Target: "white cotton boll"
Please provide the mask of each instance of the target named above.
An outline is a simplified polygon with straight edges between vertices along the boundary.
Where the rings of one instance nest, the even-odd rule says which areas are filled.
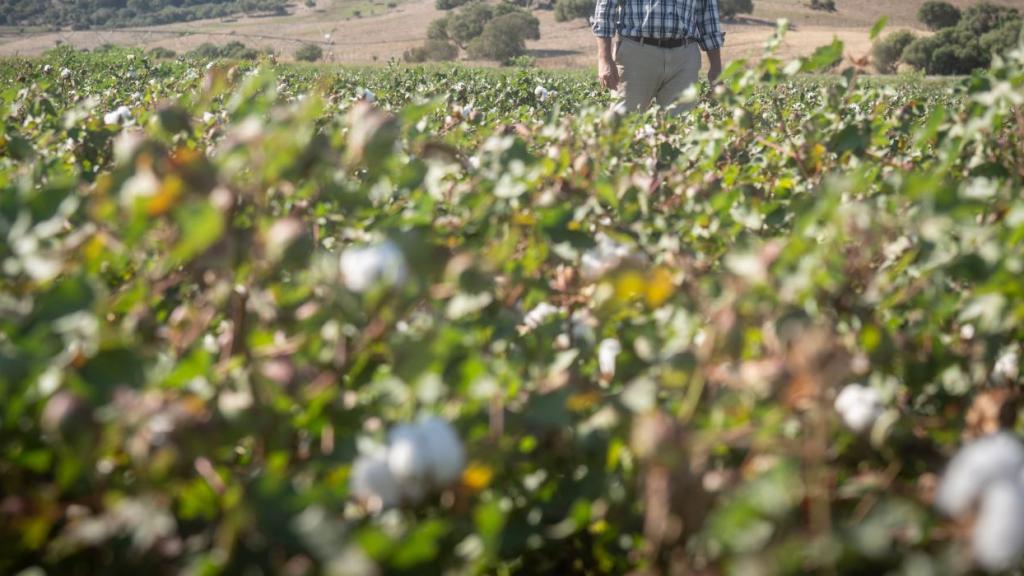
[[[1004,349],[996,361],[992,371],[992,376],[994,380],[1000,383],[1011,383],[1016,381],[1019,375],[1019,354],[1017,348],[1012,346]]]
[[[597,280],[620,265],[622,261],[631,256],[631,251],[629,247],[613,240],[604,233],[599,233],[596,238],[597,245],[583,254],[581,258],[581,274],[584,280],[589,281]]]
[[[149,169],[145,169],[138,172],[126,180],[122,185],[120,192],[120,201],[123,207],[131,208],[139,198],[150,198],[158,193],[160,186],[160,182],[156,175]]]
[[[110,125],[120,125],[129,123],[132,119],[130,109],[126,106],[122,105],[113,111],[107,113],[104,117],[105,124]]]
[[[66,80],[70,79],[72,74],[70,70],[66,68],[62,68],[60,72],[60,77],[62,80]]]
[[[532,330],[542,325],[545,320],[559,311],[557,307],[547,302],[542,302],[536,306],[524,316],[523,323],[525,326]]]
[[[962,447],[950,462],[940,482],[936,496],[936,506],[943,512],[952,516],[961,516],[969,510],[983,490],[996,481],[1003,479],[1016,479],[1024,465],[1024,445],[1014,436],[1008,433],[1001,432],[977,440]]]
[[[975,560],[980,566],[991,572],[999,572],[1008,570],[1018,565],[1024,552],[1024,491],[1017,480],[1000,480],[988,487],[982,496],[979,514],[973,530],[972,544]]]
[[[404,256],[398,245],[391,241],[386,241],[378,244],[358,247],[350,247],[343,251],[340,257],[340,267],[345,285],[352,291],[360,293],[367,291],[376,284],[384,284],[390,286],[398,285],[406,280],[408,273],[407,264]]]
[[[47,64],[48,65],[44,65],[43,70],[44,73],[48,74],[51,72],[52,72],[53,67],[51,65]]]
[[[369,103],[375,103],[377,100],[375,93],[368,89],[363,88],[358,91],[358,99],[365,101]]]
[[[538,85],[534,90],[534,94],[539,100],[544,101],[548,97],[548,93],[547,89],[542,86]]]
[[[617,358],[622,349],[621,344],[617,339],[609,338],[601,341],[598,346],[598,359],[599,369],[602,376],[610,378],[614,376],[616,369],[616,364]]]
[[[464,449],[456,431],[448,422],[436,417],[430,417],[418,423],[421,445],[427,454],[428,472],[436,489],[444,488],[456,482],[461,477],[465,463],[465,454]]]
[[[392,474],[389,465],[386,450],[377,450],[369,454],[361,455],[356,461],[352,468],[350,480],[350,491],[352,495],[366,503],[371,509],[379,510],[396,506],[400,503],[402,495],[401,487]]]
[[[415,481],[420,483],[428,472],[429,464],[427,460],[428,453],[424,448],[419,427],[415,425],[401,425],[394,428],[389,434],[388,465],[394,477],[401,482]]]
[[[875,389],[858,384],[850,384],[843,389],[835,400],[834,406],[846,426],[856,433],[862,433],[869,429],[883,412],[881,397]]]

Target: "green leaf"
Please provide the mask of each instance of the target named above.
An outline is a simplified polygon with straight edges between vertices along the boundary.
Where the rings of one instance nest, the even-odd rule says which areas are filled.
[[[224,228],[223,216],[210,203],[203,201],[184,205],[175,212],[175,219],[181,229],[180,239],[171,252],[171,258],[176,262],[182,263],[188,261],[208,248],[220,238]]]
[[[888,23],[889,17],[887,16],[882,16],[873,26],[870,31],[870,38],[872,41],[876,40],[882,31]]]
[[[804,60],[800,71],[806,73],[824,71],[834,66],[841,61],[843,55],[844,45],[842,41],[837,38],[829,45],[820,47],[809,57]]]

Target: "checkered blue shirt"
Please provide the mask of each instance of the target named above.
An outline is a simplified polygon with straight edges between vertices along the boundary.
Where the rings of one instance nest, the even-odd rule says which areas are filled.
[[[703,51],[719,49],[724,45],[724,32],[721,25],[718,0],[597,0],[592,26],[595,37],[610,38],[617,32],[620,36],[658,38],[696,38]]]

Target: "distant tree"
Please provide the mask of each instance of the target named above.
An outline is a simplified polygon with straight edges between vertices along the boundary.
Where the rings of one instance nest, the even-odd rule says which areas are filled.
[[[532,33],[532,28],[529,22],[519,14],[507,14],[488,21],[481,34],[470,42],[467,48],[468,53],[471,58],[493,60],[501,62],[506,62],[517,56],[525,54],[525,41]]]
[[[466,46],[468,42],[481,35],[486,25],[494,16],[494,10],[491,5],[480,2],[472,2],[450,16],[447,25],[447,34],[455,43],[461,46]]]
[[[959,22],[962,16],[960,10],[955,6],[948,2],[936,0],[929,0],[920,6],[918,13],[918,20],[933,31],[956,26]]]
[[[297,61],[313,62],[320,61],[323,57],[323,49],[319,46],[315,44],[304,44],[295,51],[294,55]]]
[[[449,39],[447,28],[449,19],[448,16],[434,20],[428,25],[427,34],[428,39],[435,40],[448,41]]]
[[[564,22],[579,18],[587,19],[594,14],[596,1],[594,0],[557,0],[555,3],[555,19],[559,22]]]
[[[965,11],[959,24],[977,35],[981,35],[996,30],[1008,24],[1021,19],[1021,15],[1017,9],[985,2],[970,7]]]
[[[916,38],[914,34],[908,31],[897,31],[887,36],[875,44],[872,50],[872,55],[875,66],[880,73],[890,74],[895,72],[897,65],[900,61],[904,51]]]
[[[751,14],[754,8],[752,0],[719,0],[719,9],[720,13],[723,18],[733,18],[739,14]]]

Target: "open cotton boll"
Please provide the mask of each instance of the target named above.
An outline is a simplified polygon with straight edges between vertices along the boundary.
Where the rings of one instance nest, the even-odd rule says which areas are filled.
[[[978,517],[972,533],[972,544],[975,560],[980,566],[991,572],[1008,570],[1018,565],[1024,553],[1024,489],[1016,479],[1003,479],[995,482],[985,490],[982,496]]]
[[[105,124],[110,125],[121,125],[126,124],[132,121],[132,118],[130,110],[127,106],[122,105],[113,111],[107,113],[104,117]]]
[[[1013,435],[1002,432],[981,438],[962,447],[950,462],[940,482],[936,496],[936,506],[942,511],[952,516],[961,516],[968,512],[983,490],[997,481],[1007,479],[1018,480],[1018,476],[1024,466],[1024,445]]]
[[[436,488],[443,488],[454,483],[461,477],[465,464],[465,454],[463,446],[454,428],[447,422],[437,417],[430,417],[418,423],[421,445],[427,454],[428,473]]]
[[[846,386],[836,398],[834,406],[846,426],[856,433],[862,433],[869,429],[883,412],[881,397],[875,389],[855,383]]]
[[[559,309],[555,306],[547,302],[542,302],[536,306],[525,315],[522,323],[531,330],[535,329],[541,325],[548,318],[553,315],[558,313]]]
[[[428,456],[419,426],[406,424],[395,427],[389,434],[388,463],[390,469],[395,478],[402,482],[412,481],[421,482],[429,470]]]
[[[396,506],[400,503],[402,496],[402,489],[390,470],[387,451],[382,448],[371,453],[362,455],[357,459],[351,471],[350,490],[355,497],[365,502],[371,509],[379,510]]]
[[[1008,347],[1003,350],[993,366],[992,375],[994,380],[999,383],[1012,383],[1016,381],[1019,375],[1019,353],[1015,347]]]
[[[629,247],[614,240],[603,233],[599,233],[596,238],[597,245],[583,254],[581,258],[581,274],[584,280],[591,281],[597,280],[620,265],[623,260],[630,257],[632,253]]]
[[[617,339],[609,338],[601,341],[598,346],[598,362],[601,375],[607,378],[613,377],[616,370],[616,364],[617,358],[622,349],[621,344]]]
[[[401,284],[407,277],[408,272],[405,258],[400,248],[393,242],[389,240],[378,244],[358,247],[350,247],[343,251],[340,257],[340,267],[345,285],[354,292],[365,292],[378,283],[391,286]]]
[[[542,101],[547,98],[548,93],[547,89],[542,86],[538,85],[534,91],[535,96]]]

